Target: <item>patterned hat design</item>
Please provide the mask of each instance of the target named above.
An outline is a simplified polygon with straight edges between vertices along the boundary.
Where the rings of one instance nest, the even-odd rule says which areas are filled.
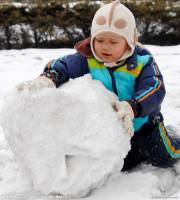
[[[130,47],[120,59],[115,62],[118,62],[124,60],[132,55],[134,51],[138,38],[138,36],[135,19],[134,16],[131,11],[117,0],[111,3],[107,4],[106,4],[99,9],[95,14],[92,22],[91,31],[91,49],[93,54],[98,61],[103,62],[96,54],[94,50],[93,43],[95,37],[100,33],[106,32],[110,32],[115,33],[125,38],[129,47]]]

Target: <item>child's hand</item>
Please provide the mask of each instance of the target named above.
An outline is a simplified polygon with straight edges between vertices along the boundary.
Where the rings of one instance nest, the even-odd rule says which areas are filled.
[[[55,87],[55,85],[52,80],[48,78],[43,76],[40,76],[36,78],[36,79],[28,81],[21,83],[19,83],[16,87],[17,90],[19,91],[30,90],[30,91],[34,90],[38,90],[44,88],[51,88]]]
[[[113,101],[111,104],[115,111],[117,111],[117,115],[120,120],[122,120],[123,126],[127,132],[130,136],[133,136],[134,133],[133,126],[134,113],[132,108],[130,104],[126,101]]]

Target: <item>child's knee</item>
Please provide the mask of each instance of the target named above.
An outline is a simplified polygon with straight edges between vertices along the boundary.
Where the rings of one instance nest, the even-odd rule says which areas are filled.
[[[168,167],[173,167],[171,166],[175,163],[176,159],[171,151],[174,149],[172,148],[174,147],[170,146],[170,140],[168,140],[168,136],[165,128],[163,124],[164,123],[160,123],[156,125],[155,125],[151,133],[146,135],[146,134],[140,136],[138,140],[139,141],[137,141],[142,155],[146,157],[146,158],[152,165],[165,168]],[[164,140],[167,139],[167,141]]]

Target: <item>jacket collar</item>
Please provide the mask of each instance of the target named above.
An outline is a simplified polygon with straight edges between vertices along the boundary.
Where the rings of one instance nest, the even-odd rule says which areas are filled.
[[[78,52],[82,55],[86,57],[89,57],[93,56],[90,46],[90,37],[89,37],[85,39],[76,43],[74,47],[77,51]]]

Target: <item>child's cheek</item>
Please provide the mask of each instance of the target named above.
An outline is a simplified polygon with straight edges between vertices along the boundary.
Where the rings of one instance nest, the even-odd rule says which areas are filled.
[[[94,51],[97,52],[99,48],[99,46],[97,42],[95,40],[93,45],[94,47]]]
[[[118,48],[113,48],[113,51],[115,55],[118,55],[119,54],[121,50]]]

